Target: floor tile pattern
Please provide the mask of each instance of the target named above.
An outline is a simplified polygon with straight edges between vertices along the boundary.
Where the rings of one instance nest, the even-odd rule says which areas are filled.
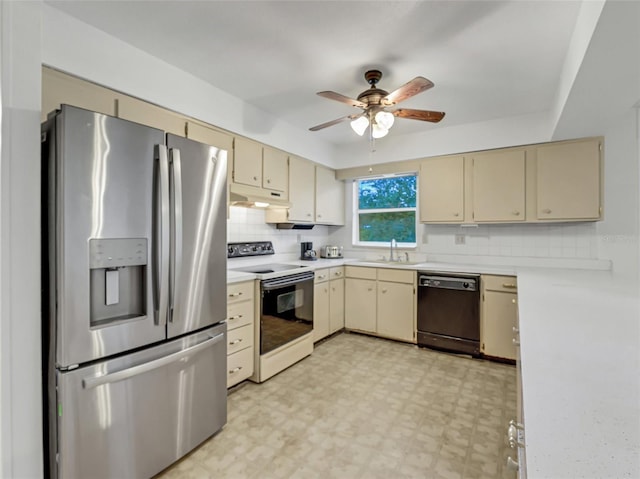
[[[506,457],[511,453],[506,440],[507,423],[516,415],[516,372],[513,366],[495,363],[418,348],[412,345],[354,334],[345,333],[332,337],[318,345],[311,356],[262,384],[244,383],[231,392],[228,399],[228,422],[224,429],[185,458],[159,475],[158,479],[252,478],[344,478],[513,479],[516,475],[505,468]]]

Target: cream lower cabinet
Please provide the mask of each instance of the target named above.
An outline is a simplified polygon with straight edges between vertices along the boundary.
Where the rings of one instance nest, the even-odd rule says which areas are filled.
[[[364,332],[375,333],[376,329],[377,299],[377,277],[375,268],[370,268],[350,266],[345,266],[345,328]]]
[[[379,335],[404,341],[411,342],[415,340],[416,320],[415,310],[416,306],[415,292],[416,272],[407,270],[378,269],[377,320],[377,327],[376,331]]]
[[[330,293],[329,314],[329,331],[331,335],[345,327],[345,290],[344,267],[338,267],[330,268],[329,295]]]
[[[517,283],[515,277],[507,276],[481,275],[482,293],[481,318],[481,352],[487,356],[504,359],[515,360],[517,355],[517,350],[514,341],[514,331],[517,331],[518,320],[517,311]]]
[[[314,315],[313,320],[314,324],[313,335],[314,343],[344,328],[344,298],[345,298],[343,273],[345,268],[339,267],[322,269],[315,271],[314,298]]]
[[[254,306],[254,281],[250,281],[227,285],[227,387],[231,387],[248,378],[254,373],[254,319],[255,315]]]
[[[345,328],[370,333],[388,338],[411,342],[415,340],[415,290],[416,272],[409,270],[398,270],[383,268],[378,269],[362,267],[345,266]]]

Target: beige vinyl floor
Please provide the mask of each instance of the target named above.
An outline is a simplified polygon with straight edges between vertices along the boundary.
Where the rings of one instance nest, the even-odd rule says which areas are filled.
[[[221,431],[185,458],[158,476],[163,479],[254,478],[515,478],[515,473],[506,470],[505,463],[510,452],[506,438],[507,423],[516,416],[516,372],[513,366],[422,349],[412,345],[355,334],[344,333],[330,338],[317,345],[312,355],[262,384],[245,383],[230,392],[228,399],[228,423]]]

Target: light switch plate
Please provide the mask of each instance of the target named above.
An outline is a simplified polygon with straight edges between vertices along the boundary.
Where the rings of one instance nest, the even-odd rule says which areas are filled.
[[[465,235],[460,234],[456,234],[455,237],[455,243],[456,245],[460,245],[465,244],[466,240]]]

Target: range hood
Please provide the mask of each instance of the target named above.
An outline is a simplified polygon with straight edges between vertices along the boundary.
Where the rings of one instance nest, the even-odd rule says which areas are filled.
[[[315,225],[316,224],[302,223],[276,223],[276,228],[279,229],[284,229],[288,230],[292,229],[299,230],[308,230],[312,229]]]
[[[229,186],[229,203],[234,206],[268,208],[288,208],[292,204],[287,200],[282,198],[280,193],[246,185],[231,183]]]

